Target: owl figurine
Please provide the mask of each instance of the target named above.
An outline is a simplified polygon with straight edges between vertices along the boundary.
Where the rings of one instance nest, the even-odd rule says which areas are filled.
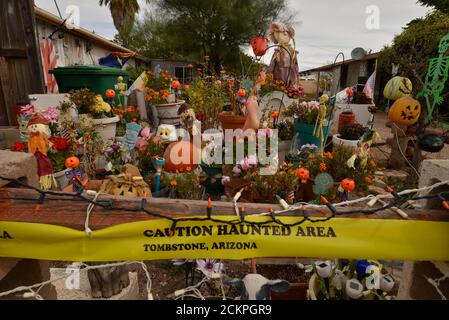
[[[174,142],[178,141],[178,135],[176,127],[174,125],[162,124],[158,127],[158,129],[156,135],[158,137],[163,141],[166,142]]]

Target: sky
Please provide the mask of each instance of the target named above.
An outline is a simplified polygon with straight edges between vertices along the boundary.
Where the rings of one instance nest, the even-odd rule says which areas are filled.
[[[296,31],[296,47],[299,52],[299,64],[302,71],[332,63],[339,52],[343,52],[347,60],[350,58],[352,49],[356,47],[361,47],[368,51],[376,52],[392,42],[395,35],[399,34],[404,26],[413,19],[424,16],[429,9],[416,4],[416,0],[287,0],[289,8],[294,15],[294,27]],[[71,5],[79,6],[81,27],[106,37],[112,39],[116,33],[108,7],[99,7],[97,0],[56,0],[63,16],[66,17],[66,8]],[[53,0],[35,0],[36,5],[57,15],[59,15]],[[267,54],[264,62],[268,63],[271,55]],[[146,7],[143,0],[139,0],[142,4],[142,8]],[[367,19],[369,23],[367,28]]]

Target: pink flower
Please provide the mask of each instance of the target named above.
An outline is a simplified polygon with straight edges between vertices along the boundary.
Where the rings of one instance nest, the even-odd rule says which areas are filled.
[[[258,136],[259,138],[264,137],[269,137],[269,138],[273,137],[274,132],[273,129],[269,128],[265,129],[260,129],[258,132]]]
[[[237,166],[235,166],[232,171],[233,171],[234,174],[240,174],[242,172],[240,168]]]
[[[34,105],[28,104],[24,106],[21,106],[21,112],[24,116],[28,117],[32,117],[35,113]]]
[[[317,101],[313,101],[309,102],[309,108],[314,109],[318,109],[320,106],[319,102]]]
[[[221,184],[222,183],[224,186],[227,182],[228,184],[231,180],[229,176],[222,176]]]
[[[57,122],[59,118],[59,111],[57,107],[48,107],[43,113],[42,111],[42,116],[52,124],[57,123]]]
[[[248,158],[248,164],[252,166],[256,166],[258,164],[258,160],[256,155],[250,155]]]
[[[151,131],[149,127],[147,127],[143,129],[140,135],[141,135],[141,137],[145,138],[149,138],[151,134]]]

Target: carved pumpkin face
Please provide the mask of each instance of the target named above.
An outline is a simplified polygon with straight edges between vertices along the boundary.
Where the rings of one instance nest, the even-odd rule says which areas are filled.
[[[187,141],[179,141],[173,143],[169,145],[164,154],[165,164],[164,169],[166,172],[173,173],[179,172],[180,173],[196,169],[200,160],[200,152],[194,146],[191,142]]]
[[[397,77],[392,78],[387,84],[384,89],[384,96],[386,99],[393,100],[397,100],[404,97],[410,96],[412,93],[413,87],[412,83],[408,78],[402,77],[397,76]]]
[[[396,101],[391,108],[389,112],[389,120],[397,124],[407,126],[411,126],[418,122],[419,118],[421,114],[421,107],[420,102],[410,97],[405,97]]]
[[[109,89],[107,90],[106,91],[106,95],[109,99],[113,99],[114,98],[116,94],[114,90],[110,89]]]
[[[67,168],[71,169],[75,169],[79,166],[80,160],[76,157],[73,156],[66,159],[65,164]]]

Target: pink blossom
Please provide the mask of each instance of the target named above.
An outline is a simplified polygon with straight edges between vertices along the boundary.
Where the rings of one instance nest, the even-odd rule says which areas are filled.
[[[314,109],[318,109],[320,106],[319,102],[317,101],[313,101],[309,102],[309,108]]]
[[[42,116],[52,124],[57,123],[57,122],[59,118],[59,111],[57,107],[48,107],[42,114]]]
[[[222,176],[221,184],[222,183],[224,186],[227,182],[228,184],[231,180],[229,176]]]
[[[235,166],[232,171],[233,171],[234,174],[240,174],[242,172],[240,168],[237,166]]]
[[[145,138],[149,138],[151,134],[151,131],[149,127],[147,127],[143,129],[140,135],[141,135],[141,137]]]
[[[258,164],[258,160],[256,155],[250,155],[248,158],[248,164],[252,166],[256,166]]]
[[[34,105],[28,104],[27,105],[21,106],[21,112],[24,116],[28,117],[32,117],[35,113]]]

